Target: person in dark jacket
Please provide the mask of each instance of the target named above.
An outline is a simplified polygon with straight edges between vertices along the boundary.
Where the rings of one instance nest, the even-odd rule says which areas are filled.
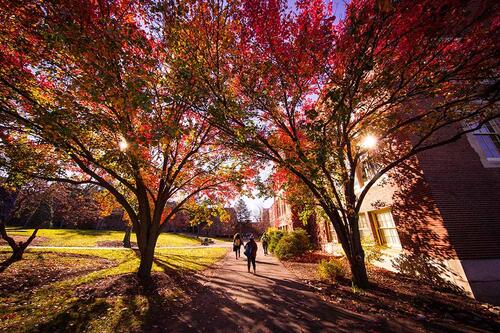
[[[252,263],[254,275],[256,272],[256,258],[257,250],[258,248],[253,236],[250,236],[250,240],[249,241],[245,246],[245,251],[244,253],[247,257],[247,261],[248,271],[250,274],[250,267]]]
[[[236,258],[237,260],[240,256],[241,257],[240,251],[241,247],[243,244],[243,242],[239,233],[236,233],[233,238],[233,250],[235,253]]]

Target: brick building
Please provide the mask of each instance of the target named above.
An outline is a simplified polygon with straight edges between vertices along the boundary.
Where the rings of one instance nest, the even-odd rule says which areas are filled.
[[[275,197],[272,205],[269,209],[269,223],[271,227],[277,228],[281,230],[292,230],[296,227],[298,227],[298,221],[296,217],[292,212],[292,208],[280,194],[279,196]]]
[[[460,287],[473,297],[496,304],[500,304],[500,119],[496,119],[479,130],[456,142],[421,153],[407,163],[381,179],[369,191],[360,210],[359,221],[361,235],[387,247],[385,260],[379,264],[390,269],[429,278],[437,276]],[[318,245],[328,252],[341,251],[336,235],[329,223],[318,221],[310,231]],[[282,229],[293,229],[296,225],[293,209],[279,197],[271,208],[270,218],[273,225]],[[364,165],[357,174],[358,192],[364,185],[364,178],[372,172],[369,165]]]

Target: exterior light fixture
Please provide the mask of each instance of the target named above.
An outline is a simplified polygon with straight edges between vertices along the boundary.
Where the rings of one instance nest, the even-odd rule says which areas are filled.
[[[121,152],[122,150],[122,152],[127,150],[129,146],[128,142],[122,137],[119,143],[119,148]]]
[[[370,134],[366,136],[365,136],[362,141],[361,143],[361,147],[368,150],[375,148],[377,146],[378,140],[376,137]]]

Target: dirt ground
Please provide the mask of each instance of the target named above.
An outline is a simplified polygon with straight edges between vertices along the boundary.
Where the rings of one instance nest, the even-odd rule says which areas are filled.
[[[355,312],[368,314],[383,318],[396,324],[400,323],[402,331],[406,325],[414,325],[424,330],[440,332],[500,332],[500,308],[474,300],[456,291],[436,286],[432,286],[416,279],[373,266],[368,266],[368,272],[371,283],[370,289],[361,291],[353,290],[348,276],[334,283],[329,283],[321,281],[317,273],[317,266],[320,260],[332,258],[322,252],[315,252],[294,260],[283,262],[284,266],[303,282],[315,288],[317,294],[324,300]]]
[[[38,237],[34,238],[30,244],[30,246],[36,246],[44,243],[47,239],[46,237],[42,237],[36,236]],[[30,237],[28,236],[18,236],[16,235],[11,237],[18,243],[22,241],[23,242],[24,242]],[[0,239],[0,246],[8,246],[8,242],[1,238]]]

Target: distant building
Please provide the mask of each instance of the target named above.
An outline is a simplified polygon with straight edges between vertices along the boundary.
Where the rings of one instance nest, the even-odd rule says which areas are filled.
[[[282,195],[274,198],[274,201],[272,205],[269,210],[269,215],[270,225],[281,230],[293,230],[295,224],[295,228],[299,226],[297,217],[292,213],[292,207],[285,200]]]
[[[270,218],[270,208],[263,208],[260,213],[259,221],[262,225],[262,227],[265,231],[269,227],[271,227]]]

